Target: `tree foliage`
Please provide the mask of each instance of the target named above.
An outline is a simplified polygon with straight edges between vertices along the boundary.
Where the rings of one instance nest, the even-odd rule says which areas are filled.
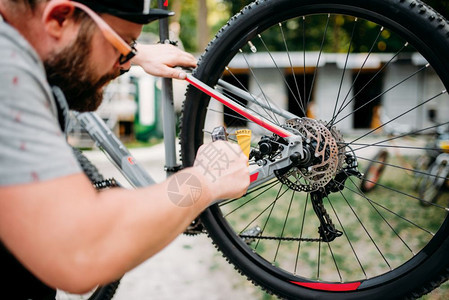
[[[368,52],[371,48],[373,52],[395,52],[403,46],[403,41],[395,37],[395,35],[387,30],[380,33],[380,28],[369,22],[354,22],[354,18],[342,16],[332,16],[328,18],[324,15],[319,17],[296,18],[288,21],[283,24],[285,31],[281,32],[276,28],[263,34],[267,45],[271,45],[269,51],[285,51],[282,33],[286,35],[286,40],[296,41],[288,46],[290,51],[296,51],[302,50],[311,51],[318,50],[325,39],[324,52],[346,52],[351,40],[351,52]],[[199,0],[169,0],[170,10],[176,4],[178,16],[174,19],[179,22],[181,28],[179,37],[187,52],[199,52],[203,51],[198,45],[198,21],[200,17],[207,18],[210,31],[209,41],[231,16],[239,12],[244,6],[249,4],[251,0],[207,0],[208,16],[199,16]],[[447,18],[449,17],[449,2],[438,0],[424,0],[430,5]],[[145,27],[145,31],[157,32],[157,22]],[[263,42],[258,46],[259,50],[264,48]],[[366,41],[375,41],[375,45],[371,42]],[[323,32],[327,33],[323,38]]]

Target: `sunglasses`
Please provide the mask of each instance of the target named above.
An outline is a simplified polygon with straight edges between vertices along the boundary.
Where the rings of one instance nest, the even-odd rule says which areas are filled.
[[[45,12],[50,13],[51,8],[62,3],[66,3],[68,2],[75,7],[85,12],[96,24],[102,33],[105,38],[111,43],[113,47],[117,49],[121,55],[118,60],[120,64],[124,64],[131,60],[137,53],[135,46],[136,42],[134,41],[130,44],[126,43],[100,16],[87,6],[79,2],[63,0],[59,1],[51,1],[47,7]],[[43,14],[46,15],[46,13]]]

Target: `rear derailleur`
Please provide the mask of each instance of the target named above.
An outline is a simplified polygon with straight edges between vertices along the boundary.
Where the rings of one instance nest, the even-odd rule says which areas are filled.
[[[361,173],[358,171],[356,162],[352,155],[346,155],[345,161],[348,166],[343,167],[328,184],[316,191],[310,192],[313,209],[319,220],[320,224],[318,228],[318,232],[321,238],[325,242],[331,242],[336,238],[342,236],[343,232],[335,228],[331,218],[324,207],[323,198],[327,197],[329,194],[338,192],[343,190],[345,186],[345,182],[349,176],[361,177]]]

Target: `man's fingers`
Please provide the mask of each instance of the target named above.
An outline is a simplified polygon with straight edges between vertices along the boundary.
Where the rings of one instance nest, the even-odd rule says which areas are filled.
[[[180,71],[177,76],[177,78],[181,80],[185,80],[187,78],[187,74],[185,73],[186,72]]]

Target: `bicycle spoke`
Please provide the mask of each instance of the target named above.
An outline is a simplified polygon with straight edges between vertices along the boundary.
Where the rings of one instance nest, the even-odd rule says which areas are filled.
[[[356,146],[361,146],[363,147],[353,149],[353,151],[363,150],[364,149],[372,146],[381,147],[397,147],[387,144],[382,144],[382,143],[395,141],[395,140],[406,137],[419,134],[430,130],[449,125],[449,122],[443,122],[445,123],[441,123],[434,125],[430,126],[420,129],[397,135],[394,136],[387,139],[380,140],[373,143],[366,144],[362,143],[353,143],[352,141],[351,145]],[[423,147],[422,150],[440,150],[438,149],[426,147]],[[340,143],[342,147],[345,147],[349,145],[348,143]]]
[[[280,198],[289,190],[286,189],[281,195],[282,186],[283,185],[281,185],[278,191],[278,194],[275,199],[254,218],[250,221],[248,223],[240,232],[240,234],[242,233],[252,224],[266,211],[271,207],[271,210],[269,215],[267,219],[261,232],[261,234],[263,234],[263,230],[268,222],[271,215],[272,210],[273,210],[275,205]]]
[[[306,114],[304,106],[303,106],[297,98],[289,85],[286,80],[283,72],[278,65],[271,52],[268,48],[266,44],[261,35],[258,35],[258,36],[264,47],[266,51],[270,57],[277,70],[285,84],[288,90],[289,90],[293,97],[296,102],[301,109],[304,115]],[[291,68],[293,68],[292,65],[291,59],[285,39],[284,34],[283,36],[282,24],[278,24],[281,31],[281,34],[284,40],[284,44],[286,48],[286,52]]]
[[[326,197],[337,219],[341,229],[342,229],[345,237],[348,242],[349,245],[365,277],[365,279],[368,278],[364,267],[363,266],[357,254],[351,241],[350,240],[348,235],[333,205],[332,204],[332,203],[328,197]]]
[[[254,124],[255,124],[254,122],[243,117],[232,115],[234,114],[225,113],[221,111],[209,108],[208,107],[208,111],[216,113],[220,115],[231,117],[232,117],[236,120],[244,121],[248,121]],[[233,124],[228,124],[228,126],[232,125]]]
[[[333,253],[332,248],[330,242],[327,242],[328,247],[330,252],[336,269],[341,283],[342,282],[343,282],[342,276],[335,257],[334,255],[334,251]]]
[[[271,122],[275,119],[277,119],[275,111],[282,111],[276,105],[276,104],[271,101],[265,96],[264,100],[259,100],[251,93],[249,91],[233,73],[227,66],[226,71],[235,79],[245,93],[249,96],[251,101],[260,105],[256,106],[260,108],[265,112],[266,116],[255,110],[250,106],[246,106],[250,110],[262,118],[266,120]],[[220,86],[225,91],[224,94],[239,104],[245,106],[243,103],[233,96],[235,91]],[[261,101],[266,103],[266,105],[262,105]],[[273,110],[273,107],[277,108],[277,110]],[[281,113],[277,113],[281,115]],[[249,120],[253,123],[253,121]],[[272,118],[271,113],[273,116]]]
[[[340,192],[340,193],[342,197],[345,201],[352,212],[354,216],[355,216],[361,226],[362,226],[363,230],[369,238],[377,250],[377,251],[381,256],[390,269],[391,271],[391,267],[388,261],[382,252],[377,244],[374,240],[372,236],[367,229],[363,223],[358,215],[350,204],[349,202],[342,192]]]
[[[276,197],[276,198],[272,203],[271,208],[266,220],[265,221],[263,226],[261,230],[261,234],[263,234],[269,221],[273,211],[278,199],[280,198],[279,195],[281,189],[279,189],[278,194]],[[257,249],[258,245],[259,245],[260,239],[256,242],[255,249]],[[263,213],[265,211],[264,209]]]
[[[381,204],[367,197],[367,196],[360,192],[360,193],[346,186],[345,187],[345,188],[357,195],[378,206],[386,211],[403,220],[414,226],[419,229],[433,236],[435,234],[434,233],[422,227],[408,219],[402,216]],[[377,184],[380,186],[393,192],[395,192],[408,197],[418,200],[422,201],[422,199],[420,199],[414,196],[391,188],[381,184]],[[449,209],[438,205],[434,203],[434,206],[442,209],[445,210],[449,211]]]
[[[303,233],[306,215],[308,201],[309,199],[309,194],[307,194],[304,208],[301,226],[299,237],[298,245],[296,255],[294,270],[294,274],[296,274],[299,257],[300,250],[301,246],[301,241],[303,237]]]
[[[384,148],[402,149],[413,150],[440,150],[439,148],[435,148],[419,146],[414,146],[398,145],[382,144],[378,144],[377,142],[372,144],[355,143],[351,143],[352,146],[362,146],[364,147],[352,149],[355,152],[362,149],[373,146],[373,147]],[[349,152],[351,151],[347,151],[347,153]]]
[[[306,75],[306,49],[305,30],[305,16],[304,16],[300,19],[302,19],[302,34],[303,40],[302,38],[303,50],[303,69],[304,83],[303,87],[304,93],[304,98],[303,96],[304,102],[307,97],[306,96],[306,79],[305,81]]]
[[[366,161],[373,162],[377,164],[394,168],[401,170],[412,172],[415,174],[426,175],[426,176],[441,179],[446,179],[446,177],[441,177],[436,175],[430,174],[426,171],[419,170],[405,167],[398,165],[387,163],[380,161],[370,159],[358,156],[358,159],[361,159]],[[370,182],[377,184],[376,182]]]
[[[282,230],[280,236],[282,238],[284,234],[285,229],[288,219],[291,207],[295,193],[293,190],[289,205],[284,222],[282,228]],[[283,240],[279,240],[276,250],[276,252],[273,260],[275,263],[277,257],[280,245],[282,241]]]
[[[248,192],[244,195],[245,197],[250,195],[253,193],[257,192],[262,189],[266,188],[266,189],[256,196],[256,197],[269,190],[275,186],[281,184],[281,183],[277,181],[273,181],[262,185]],[[240,199],[241,198],[236,198],[232,199],[219,203],[219,206],[224,206],[232,203]],[[268,188],[265,187],[269,186],[268,187]]]
[[[434,207],[437,208],[447,211],[449,211],[449,208],[445,207],[418,197],[411,195],[395,189],[393,189],[385,185],[365,179],[367,181],[373,183],[377,186],[387,189],[391,191],[416,200],[423,202],[425,202]],[[431,177],[441,178],[442,177],[434,176],[430,175],[432,174],[425,173],[426,176]],[[435,234],[422,228],[420,228],[432,235],[434,235]],[[413,223],[412,224],[418,227],[418,228],[420,227]],[[381,205],[375,202],[373,202],[377,205]],[[392,211],[389,211],[394,214],[396,214]],[[411,221],[404,219],[405,220],[409,222]],[[385,209],[387,208],[382,207]],[[401,217],[398,215],[397,215],[397,216]]]
[[[291,91],[298,106],[301,110],[304,116],[305,114],[306,116],[306,107],[307,103],[303,103],[303,99],[301,96],[298,84],[292,61],[285,36],[282,24],[279,24],[280,29],[284,45],[288,58],[295,85],[297,94],[299,99],[296,98],[295,94]]]
[[[352,102],[355,98],[364,88],[364,87],[352,98],[350,99],[348,103],[346,103],[347,100],[350,95],[351,92],[354,88],[355,84],[366,64],[368,60],[374,49],[374,48],[378,41],[381,35],[384,30],[384,27],[381,27],[378,34],[375,39],[370,48],[355,78],[352,83],[352,84],[345,97],[338,111],[335,115],[331,120],[330,122],[333,126],[334,125],[335,117],[339,115],[344,109],[346,107]]]
[[[386,126],[388,124],[396,120],[412,111],[437,98],[447,93],[447,92],[448,91],[444,90],[438,94],[432,97],[413,107],[400,114],[394,118],[388,121],[373,129],[348,143],[347,145],[350,145],[355,142],[382,128]]]
[[[348,48],[343,69],[341,78],[340,83],[338,89],[337,97],[335,103],[333,112],[332,117],[329,123],[329,127],[333,126],[333,123],[337,115],[336,113],[343,84],[347,67],[349,56],[351,51],[351,47],[353,42],[354,34],[356,27],[357,21],[357,17],[354,21],[354,23],[352,31]]]
[[[406,247],[412,254],[415,254],[411,248],[409,246],[398,233],[386,219],[380,211],[376,208],[372,202],[373,201],[368,201],[370,205],[382,219],[394,233]],[[350,181],[356,186],[354,183],[352,178],[350,177],[349,176]],[[361,192],[359,188],[358,190]]]
[[[318,249],[317,266],[317,273],[316,277],[319,281],[320,279],[320,272],[321,256],[321,240],[318,245]]]
[[[391,87],[387,89],[375,97],[367,101],[361,106],[356,109],[350,114],[348,114],[343,117],[334,123],[334,125],[338,124],[340,122],[361,109],[379,98],[395,88],[396,87],[402,84],[408,80],[429,67],[429,63],[427,65],[421,68],[401,81],[397,83]],[[421,106],[430,101],[447,92],[443,91],[443,92],[429,99],[423,103],[408,111],[409,112],[418,107]],[[398,118],[398,117],[395,118],[385,123],[380,126],[371,132],[383,128],[385,125],[390,123]],[[372,132],[367,133],[368,134]]]
[[[271,107],[270,101],[269,100],[262,87],[260,82],[255,74],[244,53],[242,50],[239,50],[244,60],[247,65],[249,70],[257,85],[259,89],[262,94],[263,98],[265,101],[267,106],[270,107]],[[277,124],[280,125],[280,123],[275,114],[273,113],[270,114],[269,112],[262,107],[266,114],[272,118],[272,121]]]
[[[311,90],[313,90],[315,83],[316,78],[318,73],[318,67],[320,63],[321,57],[323,52],[325,40],[326,40],[326,35],[329,27],[330,19],[330,14],[328,14],[324,32],[323,35],[322,40],[316,65],[313,77],[311,86]],[[309,96],[307,100],[307,103],[310,103],[311,99],[312,93],[309,93]]]

